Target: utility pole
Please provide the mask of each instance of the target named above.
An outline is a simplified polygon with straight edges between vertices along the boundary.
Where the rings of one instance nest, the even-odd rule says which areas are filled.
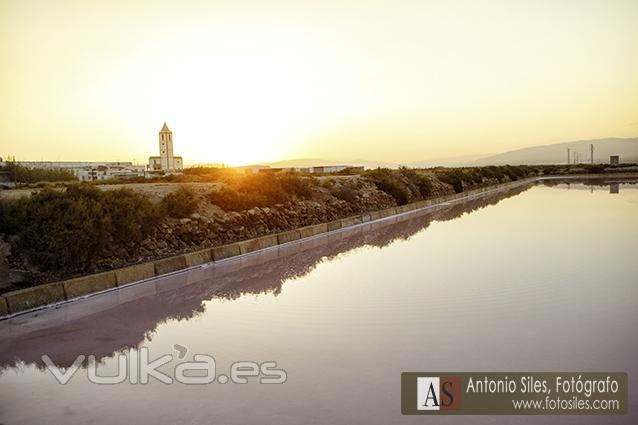
[[[15,156],[14,154],[13,156],[13,161],[14,179],[14,188],[18,189],[17,167]]]
[[[593,166],[594,162],[594,146],[592,143],[590,146],[590,155],[591,163]]]
[[[567,148],[567,165],[570,165],[570,148]]]

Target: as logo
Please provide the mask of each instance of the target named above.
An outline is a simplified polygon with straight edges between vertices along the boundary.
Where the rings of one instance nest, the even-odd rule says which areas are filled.
[[[460,409],[461,397],[461,381],[459,377],[417,377],[417,410],[455,410]]]
[[[417,377],[417,410],[440,410],[440,377]]]

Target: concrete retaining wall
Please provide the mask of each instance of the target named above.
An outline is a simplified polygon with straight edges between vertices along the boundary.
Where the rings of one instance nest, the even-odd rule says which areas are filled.
[[[240,254],[246,254],[261,249],[259,240],[257,239],[249,239],[251,240],[242,241],[237,243],[237,245],[239,245],[240,250]],[[275,237],[275,245],[276,243],[276,235]]]
[[[392,207],[390,208],[384,209],[379,211],[380,218],[383,218],[388,217],[392,215],[396,215],[398,212],[397,208],[396,207]]]
[[[268,235],[236,243],[240,249],[240,254],[245,254],[270,247],[278,245],[278,240],[277,235]]]
[[[122,286],[130,283],[139,281],[150,278],[156,276],[155,271],[155,265],[152,261],[148,263],[144,263],[124,268],[115,270],[116,282],[118,286]]]
[[[62,301],[66,299],[62,282],[57,282],[10,292],[3,294],[3,297],[6,301],[9,313],[15,313]]]
[[[321,224],[303,227],[299,229],[301,238],[305,238],[328,232],[328,223],[323,223]]]
[[[211,262],[212,260],[212,254],[210,249],[207,249],[184,254],[186,265],[187,267],[191,267]]]
[[[235,256],[241,255],[241,249],[239,243],[225,245],[217,247],[212,249],[213,258],[214,262]]]
[[[100,273],[71,279],[63,282],[64,291],[66,299],[70,299],[112,288],[116,287],[116,276],[114,271],[110,271],[108,272]]]
[[[155,267],[155,272],[156,276],[158,276],[187,268],[186,258],[184,255],[180,255],[155,261],[154,263]]]
[[[340,220],[341,224],[341,228],[343,228],[352,226],[363,223],[362,222],[362,216],[358,216],[350,217]]]
[[[0,317],[8,315],[9,312],[7,303],[5,298],[4,297],[0,297]]]
[[[277,236],[278,242],[279,244],[283,244],[289,242],[300,239],[301,237],[301,233],[299,229],[295,229],[295,230],[288,231],[281,233],[280,232]]]
[[[370,221],[378,220],[378,219],[382,218],[380,211],[372,211],[368,213],[370,217]]]
[[[482,193],[498,191],[535,181],[535,177],[516,182],[483,188],[433,199],[371,212],[326,223],[310,226],[221,246],[167,258],[106,272],[6,293],[0,296],[0,317],[58,302],[126,285],[146,279],[167,274],[213,261],[219,261],[266,248],[321,234],[414,210],[428,207]]]
[[[328,231],[329,232],[340,229],[342,227],[342,223],[340,220],[336,220],[338,221],[335,221],[327,223],[327,227]]]

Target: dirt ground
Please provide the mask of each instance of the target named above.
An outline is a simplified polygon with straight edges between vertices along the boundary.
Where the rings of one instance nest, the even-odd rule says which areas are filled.
[[[115,190],[123,188],[128,188],[147,195],[154,201],[158,201],[167,194],[176,190],[181,186],[185,186],[191,189],[199,195],[203,195],[215,188],[219,188],[222,184],[218,182],[198,182],[180,183],[158,182],[152,183],[136,183],[114,184],[104,184],[96,185],[96,187],[102,190]],[[0,198],[9,199],[15,199],[26,196],[41,189],[42,188],[22,188],[16,189],[0,190]],[[347,176],[332,175],[328,176],[316,176],[318,180],[331,179],[340,180],[353,178],[358,176]],[[61,190],[64,188],[55,188]]]
[[[126,184],[112,184],[96,185],[96,187],[102,190],[115,190],[123,188],[128,188],[140,193],[144,193],[150,196],[152,200],[158,201],[168,193],[175,191],[181,186],[185,186],[190,188],[195,192],[199,194],[204,194],[215,188],[219,187],[220,183],[130,183]],[[38,188],[26,188],[22,189],[0,190],[0,198],[9,199],[16,199],[21,197],[28,196],[32,193],[42,189]],[[62,190],[62,188],[55,188],[58,190]]]

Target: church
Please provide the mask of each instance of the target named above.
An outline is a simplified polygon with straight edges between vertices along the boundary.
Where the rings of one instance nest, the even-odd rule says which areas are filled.
[[[149,157],[148,170],[151,171],[161,171],[168,172],[183,171],[183,161],[181,156],[174,156],[173,151],[173,134],[167,126],[166,121],[159,133],[159,156],[153,156]]]

